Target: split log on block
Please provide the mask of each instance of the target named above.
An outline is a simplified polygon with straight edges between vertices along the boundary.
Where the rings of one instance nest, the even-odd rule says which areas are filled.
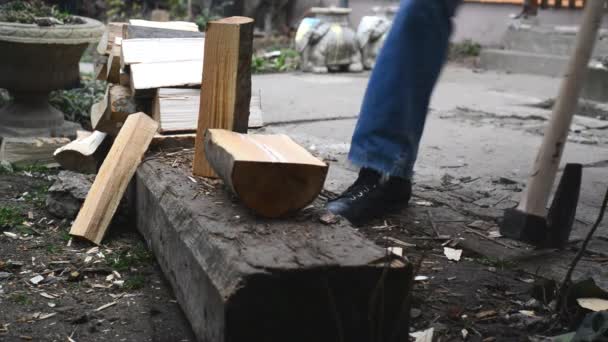
[[[124,38],[123,34],[124,28],[128,23],[112,22],[107,24],[106,29],[102,37],[97,46],[97,52],[101,55],[109,55],[112,51],[116,36],[117,37]]]
[[[201,78],[203,67],[203,61],[180,61],[176,62],[145,63],[137,64],[130,65],[130,87],[134,96],[139,97],[154,96],[155,92],[150,90],[163,87],[188,87],[199,86],[201,83]]]
[[[122,46],[122,53],[121,64],[123,68],[132,64],[147,63],[169,62],[188,61],[198,61],[202,63],[203,59],[204,42],[204,38],[161,38],[157,39],[132,39],[124,40]]]
[[[200,90],[196,89],[180,88],[159,88],[152,104],[151,116],[160,124],[159,132],[162,134],[174,134],[177,132],[196,132],[198,121],[198,115],[200,100]],[[258,95],[251,97],[250,113],[249,120],[249,128],[258,128],[263,126],[263,121],[260,101]]]
[[[64,169],[81,173],[97,173],[98,168],[104,159],[109,149],[109,139],[106,140],[107,134],[99,131],[96,131],[87,137],[73,141],[68,144],[57,149],[54,153],[54,158]]]
[[[136,204],[137,226],[156,257],[199,341],[331,342],[408,341],[409,306],[406,302],[413,271],[410,264],[371,242],[344,222],[329,226],[312,219],[292,220],[269,220],[257,218],[244,208],[232,205],[230,197],[224,190],[204,195],[200,184],[192,183],[189,170],[172,167],[171,162],[152,159],[141,164],[136,173]]]
[[[111,83],[118,84],[120,83],[120,76],[121,66],[120,62],[121,50],[121,46],[117,43],[113,47],[112,51],[108,58],[106,69],[107,73],[106,76],[106,80]]]
[[[17,166],[23,166],[36,164],[40,165],[55,164],[55,160],[53,158],[53,154],[55,150],[69,143],[71,139],[60,137],[0,137],[0,160],[5,160]]]
[[[137,113],[129,116],[122,127],[98,173],[86,199],[70,231],[71,235],[84,238],[96,244],[100,243],[128,185],[149,146],[150,143],[158,128],[158,124],[144,113]]]
[[[206,35],[204,57],[204,71],[201,88],[201,100],[193,165],[193,173],[198,176],[209,177],[216,177],[206,159],[204,145],[204,135],[206,130],[212,128],[220,128],[243,133],[247,133],[251,95],[251,63],[253,43],[253,20],[245,17],[231,17],[209,23]]]
[[[246,206],[261,216],[273,218],[284,216],[301,209],[312,202],[322,190],[328,169],[326,164],[310,154],[307,150],[297,144],[286,135],[263,135],[255,134],[247,135],[219,129],[211,129],[206,132],[205,143],[205,150],[208,162],[225,183],[242,201]]]
[[[169,22],[159,22],[131,19],[128,26],[127,24],[123,30],[123,35],[125,39],[150,38],[200,38],[204,37],[204,32],[199,32],[198,27],[195,23],[175,21]]]
[[[122,125],[128,116],[138,111],[143,106],[138,106],[131,94],[130,88],[113,84],[109,84],[104,97],[102,101],[93,105],[91,111],[91,121],[93,129],[107,133],[113,136],[117,135]]]

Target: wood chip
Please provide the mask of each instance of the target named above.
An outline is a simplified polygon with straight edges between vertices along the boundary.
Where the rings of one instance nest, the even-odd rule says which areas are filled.
[[[52,317],[58,314],[56,313],[51,313],[47,314],[39,315],[38,320],[44,320]]]
[[[391,253],[396,255],[400,257],[403,257],[403,248],[401,247],[388,247],[387,250]]]
[[[44,277],[40,275],[36,275],[36,276],[32,278],[29,280],[32,284],[37,285],[42,281],[44,280]]]
[[[111,302],[107,304],[101,306],[94,310],[95,312],[99,312],[113,306],[117,304],[116,300],[115,302]]]
[[[485,319],[496,316],[496,311],[494,310],[485,310],[487,311],[482,311],[476,314],[475,317],[478,319]]]
[[[432,328],[425,330],[412,333],[410,333],[410,336],[414,338],[414,342],[433,342],[434,328]]]
[[[604,299],[596,298],[578,298],[577,301],[579,305],[583,308],[596,312],[608,310],[608,300]]]
[[[10,232],[3,232],[4,235],[12,239],[17,239],[18,237],[18,235]]]
[[[463,250],[459,249],[455,249],[448,247],[444,247],[444,254],[447,258],[449,260],[456,261],[460,261],[462,254]]]
[[[45,292],[43,292],[39,294],[41,295],[41,296],[48,299],[54,299],[58,297],[53,295],[52,295]]]

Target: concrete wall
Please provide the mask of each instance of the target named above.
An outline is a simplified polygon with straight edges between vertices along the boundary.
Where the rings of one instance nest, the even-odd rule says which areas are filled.
[[[501,39],[505,32],[510,22],[509,15],[519,13],[521,7],[516,5],[465,3],[460,8],[454,20],[455,24],[455,30],[452,39],[454,41],[461,41],[465,39],[471,39],[482,44],[491,46],[500,44]],[[560,9],[558,10],[552,9],[540,10],[539,17],[541,25],[577,25],[580,20],[582,12],[580,10]],[[391,0],[349,0],[350,6],[353,10],[351,17],[351,22],[353,27],[357,27],[362,17],[374,13],[370,10],[375,6],[392,5],[400,3],[399,1]],[[328,3],[338,5],[340,0],[327,0]],[[608,20],[604,20],[604,26],[608,26],[607,24]]]

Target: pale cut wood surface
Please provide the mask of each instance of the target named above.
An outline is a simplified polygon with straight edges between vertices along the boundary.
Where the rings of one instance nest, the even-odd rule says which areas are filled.
[[[200,90],[184,88],[159,88],[153,102],[152,117],[159,122],[160,126],[159,132],[163,134],[170,134],[176,132],[195,132],[197,128],[198,114],[200,99]],[[251,97],[249,123],[249,128],[256,128],[263,127],[263,115],[259,96],[255,95]]]
[[[102,55],[109,55],[112,51],[113,46],[115,42],[115,38],[118,37],[123,38],[124,27],[128,24],[119,22],[111,22],[106,25],[106,30],[103,35],[97,47],[97,52]]]
[[[53,155],[55,159],[64,169],[84,173],[96,173],[98,164],[103,158],[102,145],[108,134],[98,131],[94,131],[93,133],[86,137],[72,141],[68,144],[57,149]]]
[[[198,26],[196,23],[184,21],[167,21],[163,22],[155,21],[151,21],[139,19],[129,19],[129,25],[145,27],[157,28],[178,30],[198,32],[199,30]]]
[[[285,216],[303,208],[314,200],[322,190],[328,168],[326,164],[310,154],[307,150],[297,144],[287,136],[282,134],[276,135],[242,134],[220,129],[211,129],[206,132],[205,147],[207,159],[213,169],[241,200],[243,204],[261,216],[273,218]]]
[[[142,63],[174,62],[179,61],[203,61],[204,38],[158,38],[156,39],[132,39],[124,40],[122,46],[122,53],[121,64],[123,67],[127,65]]]
[[[166,87],[189,86],[196,86],[201,84],[201,78],[203,66],[203,61],[182,61],[178,62],[144,63],[131,65],[130,82],[131,80],[131,89],[134,95],[138,96],[138,91]]]
[[[18,166],[36,164],[42,165],[54,163],[53,152],[58,148],[70,142],[69,138],[51,137],[0,137],[0,160],[5,160]]]
[[[158,124],[144,113],[137,113],[129,116],[120,131],[99,171],[86,199],[70,231],[71,235],[84,238],[96,244],[101,242],[128,184],[133,176],[158,128]]]
[[[209,23],[206,35],[204,57],[204,70],[201,89],[201,100],[193,165],[193,174],[205,177],[213,177],[216,176],[205,158],[204,137],[205,131],[210,128],[221,128],[243,133],[247,131],[251,96],[251,61],[253,45],[253,19],[244,17],[231,17]]]

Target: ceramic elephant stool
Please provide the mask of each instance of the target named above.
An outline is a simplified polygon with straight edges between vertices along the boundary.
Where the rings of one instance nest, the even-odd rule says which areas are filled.
[[[357,31],[357,39],[361,50],[363,67],[368,70],[374,67],[377,57],[383,45],[389,30],[392,24],[392,21],[398,8],[394,5],[389,7],[378,7],[374,8],[375,15],[371,16],[364,16],[361,21]]]
[[[301,56],[301,71],[320,73],[325,73],[329,71],[342,71],[359,72],[363,70],[363,66],[361,62],[361,54],[354,30],[349,27],[348,18],[351,10],[344,8],[312,8],[311,12],[316,16],[312,18],[305,18],[301,23],[296,34],[296,48]]]

